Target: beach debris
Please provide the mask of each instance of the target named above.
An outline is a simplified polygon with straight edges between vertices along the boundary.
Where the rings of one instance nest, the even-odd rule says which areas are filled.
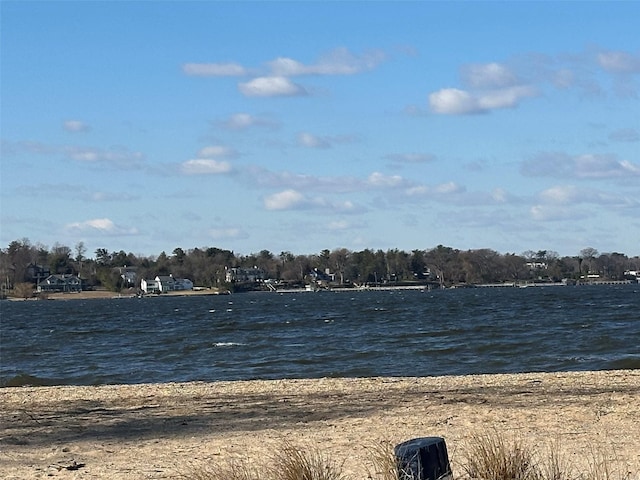
[[[74,471],[79,469],[85,467],[85,464],[83,463],[78,463],[74,460],[71,464],[65,467],[66,470]]]
[[[394,453],[397,460],[398,475],[401,480],[449,480],[453,479],[445,441],[443,437],[423,437],[412,439],[397,445],[394,449]]]

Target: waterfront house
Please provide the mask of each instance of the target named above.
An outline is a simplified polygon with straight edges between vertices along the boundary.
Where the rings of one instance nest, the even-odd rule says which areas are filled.
[[[53,274],[39,281],[37,285],[37,292],[47,292],[51,293],[58,292],[80,292],[82,289],[82,280],[77,275],[65,274]]]

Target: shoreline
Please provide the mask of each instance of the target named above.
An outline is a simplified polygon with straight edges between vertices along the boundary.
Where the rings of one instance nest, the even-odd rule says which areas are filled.
[[[45,298],[34,297],[27,299],[10,296],[2,300],[13,302],[24,301],[75,300],[108,299],[118,299],[139,298],[135,291],[121,293],[104,290],[83,290],[79,292],[61,292],[47,293]],[[622,285],[633,285],[637,283],[626,279],[625,281],[610,281],[592,282],[574,285],[569,285],[561,283],[532,283],[520,285],[512,284],[480,284],[462,287],[450,287],[454,288],[532,288],[563,287],[578,287]],[[140,298],[185,297],[198,296],[224,296],[233,294],[227,291],[220,291],[213,289],[203,289],[201,290],[192,290],[172,291],[159,294],[147,294]],[[362,288],[339,288],[326,290],[332,292],[386,291],[401,290],[430,290],[427,285],[417,285],[413,286],[370,286]],[[302,289],[286,289],[271,291],[264,291],[254,290],[253,292],[273,294],[315,293],[315,290]]]
[[[7,479],[24,479],[40,477],[138,479],[175,478],[201,466],[233,459],[258,460],[266,458],[284,442],[313,448],[344,464],[344,470],[354,478],[366,478],[365,469],[371,456],[371,447],[382,442],[395,443],[421,436],[444,436],[455,475],[462,478],[462,452],[473,436],[494,432],[519,438],[537,449],[545,449],[555,442],[563,455],[578,468],[585,468],[596,453],[611,454],[615,464],[630,472],[629,480],[640,480],[640,428],[636,422],[640,406],[640,370],[616,370],[610,371],[506,374],[426,377],[325,378],[318,379],[235,381],[91,386],[5,387],[0,390],[3,413],[0,419],[0,476]],[[66,467],[83,464],[71,473]]]

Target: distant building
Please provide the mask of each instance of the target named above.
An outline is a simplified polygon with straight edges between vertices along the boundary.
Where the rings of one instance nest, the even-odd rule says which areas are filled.
[[[230,283],[241,282],[254,282],[261,281],[265,280],[265,271],[257,267],[249,268],[226,268],[226,272],[225,276],[226,282]]]
[[[135,285],[137,278],[137,267],[130,267],[126,266],[120,267],[114,267],[114,271],[118,273],[123,280],[126,287],[130,287]]]
[[[160,287],[158,283],[155,279],[142,279],[141,282],[141,290],[146,293],[148,294],[153,293],[159,293],[160,291]]]
[[[27,279],[32,282],[36,284],[50,276],[51,274],[49,267],[35,264],[36,263],[31,263],[27,266],[26,275]]]
[[[52,293],[57,292],[80,292],[82,289],[82,280],[77,275],[65,274],[58,274],[54,275],[51,275],[39,281],[37,285],[37,292],[48,292]]]
[[[172,291],[185,291],[193,289],[193,283],[190,279],[182,278],[176,278],[171,275],[164,275],[160,276],[156,276],[155,279],[141,279],[141,290],[146,293],[164,293]]]

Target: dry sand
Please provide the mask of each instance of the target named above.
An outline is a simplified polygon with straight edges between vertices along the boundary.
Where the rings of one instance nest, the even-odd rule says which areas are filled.
[[[491,432],[523,440],[543,453],[553,444],[575,468],[583,469],[604,454],[631,480],[640,480],[640,370],[627,371],[402,378],[334,379],[129,385],[82,387],[17,387],[0,389],[0,479],[58,478],[153,479],[184,478],[203,465],[240,457],[264,464],[270,453],[285,441],[298,446],[314,448],[345,464],[343,470],[355,479],[366,479],[372,447],[381,442],[396,443],[420,436],[442,436],[446,440],[455,478],[463,478],[464,451],[474,435]]]

